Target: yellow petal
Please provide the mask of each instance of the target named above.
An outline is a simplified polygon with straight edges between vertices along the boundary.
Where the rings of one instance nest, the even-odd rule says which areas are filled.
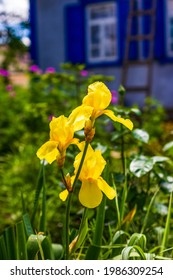
[[[63,201],[65,201],[67,198],[69,193],[66,189],[59,194],[59,198]]]
[[[37,152],[37,157],[42,160],[42,159],[46,159],[46,160],[50,165],[55,159],[56,161],[56,157],[60,155],[59,150],[58,152],[57,145],[58,145],[57,142],[53,141],[47,141],[46,143],[41,146]]]
[[[67,118],[63,115],[61,115],[61,116],[57,118],[53,118],[51,122],[50,123],[50,138],[53,142],[54,141],[58,142],[61,147],[63,147],[72,140],[74,135],[74,131],[72,127],[69,125],[68,124],[68,118]]]
[[[100,176],[97,180],[97,182],[98,186],[103,193],[108,197],[108,199],[112,200],[116,195],[116,193],[114,189],[108,185],[106,181],[101,177]]]
[[[83,102],[83,104],[90,106],[92,106],[96,112],[97,111],[102,110],[108,107],[111,101],[112,96],[110,91],[106,86],[104,83],[100,82],[96,82],[90,85],[89,84],[88,90],[88,94],[84,97]]]
[[[92,178],[93,179],[97,179],[101,174],[106,164],[106,162],[102,156],[101,153],[101,151],[99,150],[94,151],[91,146],[90,144],[88,147],[84,161],[79,177],[80,180],[88,179]],[[74,165],[75,170],[74,173],[76,174],[80,164],[83,153],[84,152],[80,152],[75,158]],[[79,145],[78,143],[78,147],[83,150],[84,146],[82,141]]]
[[[79,142],[79,139],[75,138],[74,137],[70,143],[72,144],[76,144],[77,146]]]
[[[86,121],[90,118],[91,114],[92,114],[93,108],[89,106],[85,106],[81,105],[74,109],[70,115],[69,114],[68,120],[68,124],[73,127],[73,130],[76,131],[83,129]]]
[[[82,205],[88,208],[94,208],[98,206],[101,203],[102,199],[103,196],[101,191],[100,190],[97,185],[97,181],[95,180],[84,180],[83,182],[82,180],[82,185],[79,192],[79,200]]]
[[[104,110],[103,113],[104,114],[111,118],[112,120],[118,122],[122,124],[130,130],[134,129],[133,128],[133,124],[131,120],[130,119],[126,119],[119,117],[115,116],[113,111],[109,110]]]

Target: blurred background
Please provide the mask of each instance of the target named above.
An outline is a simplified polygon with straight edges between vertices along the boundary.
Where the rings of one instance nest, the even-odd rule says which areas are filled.
[[[121,83],[125,86],[127,93],[125,101],[129,107],[135,103],[143,107],[146,96],[150,96],[158,100],[167,110],[172,117],[173,100],[172,85],[173,61],[173,0],[167,0],[100,0],[50,0],[49,2],[45,0],[22,0],[15,2],[11,0],[0,0],[0,15],[1,19],[0,28],[1,67],[6,69],[13,66],[13,71],[16,54],[20,62],[15,65],[19,70],[25,69],[26,64],[34,64],[44,71],[47,67],[52,67],[61,72],[61,63],[84,64],[87,69],[91,74],[95,73],[114,76],[114,81],[109,85],[113,89],[117,89]]]

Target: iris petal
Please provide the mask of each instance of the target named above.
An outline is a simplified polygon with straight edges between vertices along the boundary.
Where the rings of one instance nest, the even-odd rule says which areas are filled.
[[[110,90],[108,89],[104,83],[100,82],[96,82],[90,85],[89,85],[88,89],[88,93],[83,99],[83,104],[90,106],[92,106],[96,112],[97,111],[102,110],[108,107],[111,101],[112,96]]]
[[[102,200],[102,196],[103,196],[101,191],[100,190],[97,185],[97,180],[83,180],[82,183],[82,185],[79,192],[79,200],[82,205],[88,208],[94,208],[98,206],[101,202]]]
[[[59,198],[63,201],[65,201],[67,198],[69,193],[66,189],[59,194]]]
[[[91,106],[87,106],[81,105],[74,109],[70,115],[69,114],[68,120],[68,124],[72,126],[73,126],[74,131],[78,131],[82,129],[84,127],[85,123],[90,117],[92,113],[93,109]]]
[[[98,186],[103,193],[108,197],[108,199],[112,200],[116,195],[116,193],[114,189],[108,185],[106,181],[101,177],[100,176],[97,180],[97,182]]]
[[[57,148],[57,144],[58,145],[56,141],[47,141],[46,143],[41,146],[37,152],[37,156],[40,160],[45,159],[46,159],[46,160],[50,165],[55,159],[56,161],[57,156],[61,155],[60,154]]]
[[[120,117],[115,116],[113,111],[109,110],[104,110],[103,113],[104,114],[111,118],[112,120],[120,123],[127,127],[130,131],[131,130],[133,129],[133,122],[132,124],[131,120],[122,118]]]

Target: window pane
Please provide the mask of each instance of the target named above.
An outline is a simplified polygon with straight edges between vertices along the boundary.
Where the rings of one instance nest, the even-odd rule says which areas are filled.
[[[100,57],[100,52],[99,47],[92,47],[91,52],[91,56],[92,58],[96,58]]]
[[[115,26],[111,24],[107,25],[106,24],[104,30],[105,32],[105,56],[114,56],[115,54]]]
[[[95,25],[91,26],[91,44],[94,44],[99,43],[100,39],[99,40],[100,35],[99,37],[100,30],[100,27],[98,25]]]
[[[167,49],[168,55],[173,56],[173,2],[172,0],[168,0],[166,1],[167,7]]]
[[[95,19],[104,18],[111,17],[115,16],[115,11],[116,10],[112,9],[112,5],[98,5],[98,7],[93,7],[91,10],[90,18],[93,20]]]
[[[88,41],[87,50],[88,60],[91,62],[97,62],[112,61],[116,59],[118,51],[117,50],[117,33],[116,29],[117,15],[116,2],[106,3],[102,4],[92,4],[87,6],[87,43]]]

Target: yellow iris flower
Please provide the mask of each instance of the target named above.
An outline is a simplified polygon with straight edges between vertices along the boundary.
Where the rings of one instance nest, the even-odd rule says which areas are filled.
[[[69,119],[62,115],[61,116],[57,118],[53,117],[52,121],[50,123],[50,140],[41,146],[37,152],[37,155],[40,160],[44,159],[49,163],[51,164],[54,160],[57,160],[60,166],[63,165],[63,162],[65,158],[66,150],[70,144],[76,144],[78,143],[78,139],[74,138],[74,131],[73,126],[72,126],[68,123]]]
[[[116,195],[116,193],[114,189],[107,184],[105,180],[101,177],[101,174],[106,164],[106,162],[102,156],[100,150],[98,150],[94,151],[90,145],[89,145],[83,165],[79,176],[79,179],[82,183],[79,193],[79,200],[82,205],[88,208],[95,208],[101,203],[103,195],[102,192],[110,199],[113,199]],[[76,174],[82,157],[83,152],[82,152],[84,145],[83,141],[82,143],[78,144],[78,145],[81,150],[81,152],[77,155],[75,159],[74,166],[75,169],[74,174]],[[68,192],[69,191],[65,190],[59,194],[60,198],[64,201],[65,201],[68,195]],[[74,176],[73,175],[72,180],[73,181],[74,180]]]
[[[76,131],[82,129],[85,123],[80,120],[86,120],[86,113],[87,111],[90,118],[91,116],[91,120],[94,124],[95,119],[104,114],[111,118],[113,121],[118,122],[122,124],[126,127],[131,130],[133,129],[133,124],[130,120],[115,116],[113,111],[111,110],[106,110],[106,109],[109,105],[111,101],[112,95],[110,91],[103,82],[96,82],[88,86],[88,94],[83,98],[82,105],[75,108],[72,112],[69,117],[69,123],[71,123],[74,127]]]

